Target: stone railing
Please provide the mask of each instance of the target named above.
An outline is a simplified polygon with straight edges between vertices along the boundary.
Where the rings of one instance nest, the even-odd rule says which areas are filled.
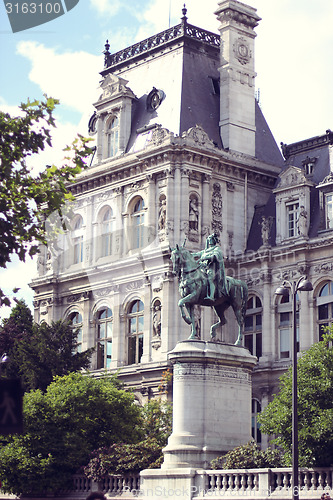
[[[220,47],[220,36],[214,33],[186,23],[181,23],[162,32],[152,36],[120,51],[116,53],[112,54],[107,51],[105,53],[105,68],[113,67],[128,61],[137,56],[145,53],[157,47],[160,47],[170,42],[183,36],[197,40],[214,47]]]
[[[236,470],[205,470],[201,476],[201,480],[194,482],[198,485],[194,488],[194,499],[206,498],[213,495],[216,498],[239,498],[249,496],[256,498],[267,498],[272,496],[280,498],[292,498],[292,485],[291,481],[292,473],[292,468],[277,468],[275,469],[258,469]],[[325,468],[321,469],[299,469],[299,494],[300,498],[316,498],[319,500],[323,491],[331,491],[333,487],[333,468]]]
[[[73,476],[73,489],[70,493],[74,493],[78,498],[80,497],[85,498],[90,492],[99,490],[104,492],[107,496],[116,497],[121,495],[125,492],[138,491],[140,488],[140,477],[138,472],[137,474],[119,475],[114,475],[104,478],[101,482],[96,482],[82,475],[77,475]]]
[[[217,500],[227,499],[240,500],[247,497],[261,500],[273,498],[280,500],[287,500],[292,499],[291,468],[278,468],[272,469],[198,470],[194,477],[193,485],[189,490],[185,489],[174,490],[174,497],[168,490],[169,499],[206,500],[211,497]],[[83,500],[93,491],[99,490],[104,492],[107,498],[123,500],[130,498],[145,496],[145,491],[140,489],[140,474],[132,474],[123,476],[119,475],[109,476],[100,482],[95,482],[82,475],[74,475],[73,480],[73,489],[58,496],[63,500]],[[299,495],[301,500],[314,499],[319,500],[324,491],[332,492],[333,486],[333,468],[324,468],[320,469],[299,469]],[[16,496],[1,494],[0,490],[0,499],[8,500]]]

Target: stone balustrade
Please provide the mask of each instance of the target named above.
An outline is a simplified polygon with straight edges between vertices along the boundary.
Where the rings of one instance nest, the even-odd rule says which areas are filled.
[[[291,485],[291,468],[280,468],[272,469],[267,468],[263,469],[207,470],[197,470],[194,478],[193,485],[189,490],[183,488],[173,492],[169,491],[165,492],[168,497],[190,500],[206,500],[210,498],[217,500],[227,499],[240,500],[247,497],[262,500],[266,499],[291,500],[292,496]],[[73,480],[73,489],[59,496],[63,500],[75,499],[84,500],[90,492],[99,490],[104,492],[107,498],[125,500],[139,497],[147,497],[154,498],[151,491],[145,492],[140,485],[140,474],[131,474],[127,475],[110,475],[98,483],[91,480],[82,475],[74,475]],[[311,469],[299,468],[299,495],[301,500],[314,499],[319,500],[324,491],[332,492],[333,486],[333,468],[321,468]],[[12,495],[5,495],[0,493],[0,500],[16,498]],[[162,490],[158,490],[155,495],[163,498]]]
[[[201,482],[197,481],[197,495],[195,491],[193,496],[199,500],[211,496],[215,498],[240,498],[248,496],[260,499],[271,497],[284,498],[288,499],[292,497],[292,485],[291,480],[292,472],[292,468],[277,468],[275,469],[217,470],[207,470],[203,472]],[[320,498],[323,491],[331,491],[333,487],[333,468],[311,469],[299,468],[299,494],[300,498]]]

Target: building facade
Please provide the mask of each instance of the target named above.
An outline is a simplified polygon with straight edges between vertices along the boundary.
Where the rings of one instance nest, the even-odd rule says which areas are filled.
[[[89,123],[89,133],[96,138],[96,151],[90,167],[79,176],[71,189],[76,199],[69,229],[60,237],[56,247],[42,249],[38,266],[38,275],[32,284],[35,292],[35,321],[49,321],[67,318],[79,331],[78,348],[96,347],[91,368],[96,377],[106,370],[117,371],[120,378],[133,389],[140,403],[157,395],[163,372],[168,368],[167,354],[178,342],[189,337],[190,327],[182,320],[178,306],[178,279],[172,273],[170,257],[171,248],[186,241],[187,248],[194,252],[203,248],[208,235],[214,231],[219,234],[227,274],[244,280],[248,284],[249,296],[243,344],[259,359],[253,375],[253,436],[265,445],[256,424],[255,414],[267,404],[277,390],[279,377],[291,362],[291,302],[274,294],[284,279],[295,280],[306,274],[313,284],[313,293],[299,292],[298,330],[300,351],[306,349],[321,338],[322,326],[330,323],[333,312],[333,260],[332,255],[333,217],[332,132],[294,144],[277,146],[255,97],[255,28],[260,20],[255,9],[235,0],[223,0],[216,7],[220,34],[212,33],[189,24],[185,6],[180,24],[114,54],[106,42],[100,95]],[[201,338],[207,340],[214,315],[212,309],[197,306],[197,324]],[[221,342],[234,343],[237,337],[237,325],[231,310],[218,336]]]

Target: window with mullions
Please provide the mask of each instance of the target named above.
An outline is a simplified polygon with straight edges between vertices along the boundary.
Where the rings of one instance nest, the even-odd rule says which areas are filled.
[[[316,301],[317,305],[318,312],[319,340],[321,340],[324,332],[324,327],[330,326],[333,322],[333,283],[331,280],[321,288]]]
[[[77,343],[76,348],[76,352],[81,352],[82,350],[83,327],[83,324],[82,315],[78,312],[73,312],[69,314],[68,319],[70,323],[72,329],[77,333],[77,337],[76,341]]]
[[[128,365],[140,363],[143,352],[143,344],[144,310],[144,306],[141,300],[137,300],[131,304],[128,313]]]
[[[113,119],[111,119],[108,125],[107,132],[107,157],[111,157],[115,156],[118,152],[119,148],[119,119],[116,115]]]
[[[325,213],[326,225],[326,229],[332,229],[333,227],[333,196],[332,194],[328,194],[326,195],[325,196]]]
[[[250,297],[247,303],[247,309],[245,318],[244,339],[244,345],[249,349],[250,353],[258,358],[262,356],[262,304],[258,296]]]
[[[259,444],[262,442],[261,435],[260,425],[258,421],[258,416],[261,412],[261,405],[259,401],[255,399],[252,399],[252,438]]]
[[[105,212],[103,216],[102,223],[102,230],[101,253],[102,257],[110,256],[112,253],[112,245],[113,229],[114,220],[111,208],[108,208]]]
[[[288,225],[287,230],[288,237],[294,237],[298,236],[297,223],[299,211],[299,204],[298,202],[296,203],[291,203],[287,205],[287,221]]]
[[[112,333],[113,319],[112,312],[110,308],[104,308],[97,312],[97,369],[104,368],[110,368],[112,357]]]
[[[282,296],[281,300],[278,306],[279,330],[280,356],[281,359],[287,359],[291,358],[293,333],[292,330],[293,326],[292,325],[292,304],[290,300],[290,296]],[[298,353],[300,348],[299,343],[299,313],[297,309],[296,314],[296,322],[297,344],[297,351]],[[296,296],[296,308],[298,308],[299,300],[298,293]]]
[[[144,200],[141,198],[136,201],[133,209],[132,216],[133,238],[133,248],[140,248],[144,246],[144,230],[145,214],[144,207],[145,209]]]

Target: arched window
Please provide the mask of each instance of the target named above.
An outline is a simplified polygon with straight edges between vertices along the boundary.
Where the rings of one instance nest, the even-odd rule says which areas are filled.
[[[103,257],[108,256],[112,254],[112,244],[113,232],[114,228],[113,227],[114,223],[113,214],[111,208],[108,208],[104,213],[102,220],[102,227],[101,234],[102,232],[101,251],[101,256]]]
[[[83,262],[83,220],[81,216],[79,216],[74,220],[73,235],[72,233],[73,249],[73,264],[78,264]]]
[[[290,295],[286,296],[282,296],[277,308],[278,316],[279,338],[279,357],[282,359],[291,358],[292,346],[292,337],[293,339],[292,330],[292,304],[290,299]],[[299,301],[299,297],[296,293],[296,319],[297,341],[297,351],[298,353],[300,348],[299,343],[299,313],[298,309]]]
[[[145,209],[144,200],[140,197],[135,203],[132,213],[132,217],[133,239],[133,248],[140,248],[144,246],[144,226],[145,212],[144,207]]]
[[[110,308],[106,307],[97,312],[97,342],[96,340],[97,348],[97,369],[104,368],[109,368],[111,363],[112,357],[112,333],[113,319],[112,312]]]
[[[115,115],[109,122],[107,130],[107,157],[111,157],[115,156],[118,152],[119,148],[119,118]]]
[[[259,445],[261,442],[261,434],[260,425],[257,418],[258,414],[260,414],[261,410],[261,406],[260,402],[256,399],[252,399],[252,437]]]
[[[144,310],[144,306],[142,301],[136,299],[131,305],[128,311],[128,365],[140,363],[143,352],[143,344]]]
[[[249,298],[247,303],[247,307],[245,319],[244,338],[244,345],[248,348],[252,355],[254,355],[258,358],[262,356],[262,304],[258,296],[253,296]]]
[[[319,340],[321,340],[324,332],[323,327],[330,326],[333,322],[333,282],[331,281],[323,285],[319,292],[317,299],[318,319],[318,324]]]
[[[82,316],[79,312],[75,311],[75,312],[70,313],[68,317],[69,323],[70,321],[71,328],[77,332],[77,342],[76,351],[81,353],[82,349],[83,327],[83,321]]]

